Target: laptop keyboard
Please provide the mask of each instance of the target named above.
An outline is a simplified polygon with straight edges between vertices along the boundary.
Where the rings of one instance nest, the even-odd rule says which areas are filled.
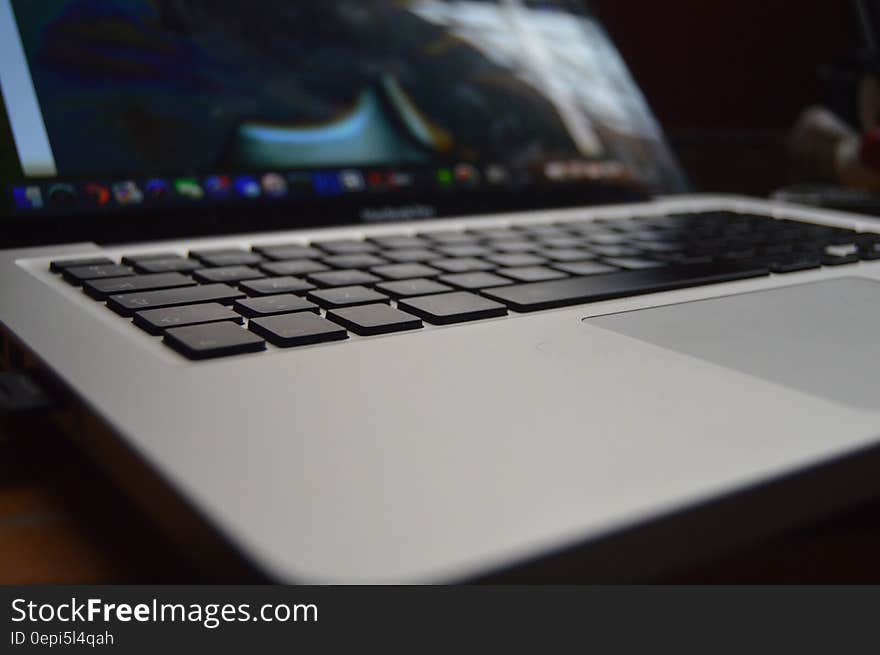
[[[608,220],[588,220],[459,231],[438,231],[364,239],[344,239],[285,245],[255,245],[250,249],[190,250],[188,258],[175,254],[127,254],[119,262],[105,258],[53,261],[49,268],[149,334],[161,336],[166,344],[192,360],[262,351],[267,343],[287,348],[347,339],[350,333],[367,336],[419,330],[426,324],[447,325],[641,294],[880,259],[880,235],[750,214],[709,212]]]

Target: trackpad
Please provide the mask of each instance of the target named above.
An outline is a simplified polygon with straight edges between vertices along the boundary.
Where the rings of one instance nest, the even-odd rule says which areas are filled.
[[[865,409],[880,409],[880,282],[863,278],[841,278],[826,281],[585,319],[586,323],[718,364],[845,404]]]

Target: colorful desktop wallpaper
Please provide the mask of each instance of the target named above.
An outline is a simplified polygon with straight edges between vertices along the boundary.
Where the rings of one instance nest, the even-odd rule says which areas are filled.
[[[11,0],[59,176],[70,177],[372,165],[419,166],[442,162],[497,162],[516,170],[543,170],[549,161],[620,161],[628,183],[653,189],[675,189],[681,181],[657,126],[615,50],[591,14],[569,2],[402,0],[283,1],[189,0]]]

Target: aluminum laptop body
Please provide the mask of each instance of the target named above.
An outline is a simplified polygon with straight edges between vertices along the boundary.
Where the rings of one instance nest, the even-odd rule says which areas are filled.
[[[14,346],[31,354],[89,413],[75,436],[152,517],[222,580],[240,579],[241,571],[275,581],[319,583],[453,582],[484,579],[629,581],[648,579],[875,495],[880,412],[880,238],[871,219],[745,198],[681,193],[683,180],[641,98],[593,15],[568,3],[460,2],[265,4],[261,13],[199,3],[119,3],[65,2],[39,8],[13,0],[0,3],[5,48],[0,79],[15,165],[4,170],[9,247],[0,253],[0,319]],[[231,33],[265,35],[221,49]]]

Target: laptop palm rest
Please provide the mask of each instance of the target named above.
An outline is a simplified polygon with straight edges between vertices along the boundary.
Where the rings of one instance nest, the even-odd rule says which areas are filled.
[[[880,408],[880,282],[864,278],[846,277],[838,279],[584,319],[588,324],[759,377],[856,408],[874,410]]]

